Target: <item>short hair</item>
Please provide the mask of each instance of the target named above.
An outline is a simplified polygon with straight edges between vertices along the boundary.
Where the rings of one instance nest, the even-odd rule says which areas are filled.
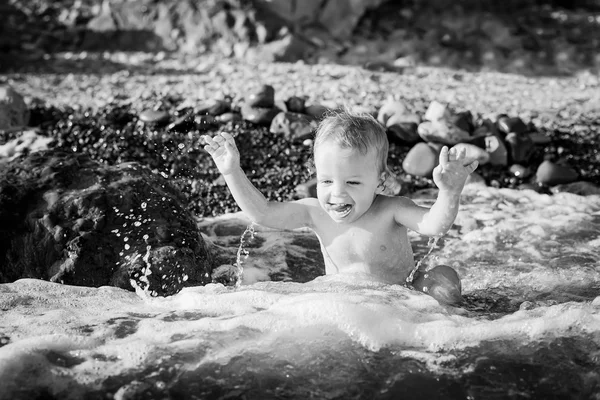
[[[313,152],[321,144],[329,140],[332,140],[343,148],[357,149],[363,155],[368,153],[370,149],[375,149],[378,160],[379,172],[388,172],[387,162],[389,145],[385,129],[371,114],[355,112],[347,108],[345,108],[340,111],[334,111],[329,113],[320,123],[317,128],[313,147]]]

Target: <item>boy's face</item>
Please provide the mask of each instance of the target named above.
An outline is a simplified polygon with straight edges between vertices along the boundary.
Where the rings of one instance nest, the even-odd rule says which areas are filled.
[[[315,167],[317,175],[317,196],[321,206],[333,220],[339,223],[351,223],[360,218],[370,207],[375,197],[378,184],[382,181],[383,173],[378,172],[376,151],[372,149],[365,155],[361,154],[358,150],[341,147],[333,141],[326,141],[318,146],[314,151]]]

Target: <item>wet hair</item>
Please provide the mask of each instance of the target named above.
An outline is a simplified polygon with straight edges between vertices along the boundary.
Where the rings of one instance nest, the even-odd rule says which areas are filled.
[[[323,143],[332,140],[337,144],[343,148],[356,149],[363,155],[367,154],[373,148],[376,152],[379,172],[388,172],[387,162],[389,145],[385,129],[372,115],[365,113],[359,113],[346,108],[342,110],[329,113],[320,123],[317,129],[313,147],[313,154],[317,147]]]

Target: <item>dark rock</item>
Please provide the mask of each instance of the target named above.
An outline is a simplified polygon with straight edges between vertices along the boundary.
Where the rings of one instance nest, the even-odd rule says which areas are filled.
[[[392,142],[402,145],[409,144],[413,144],[419,142],[421,139],[417,131],[418,127],[417,123],[411,122],[396,122],[387,127],[387,133],[388,139]]]
[[[299,113],[304,113],[305,111],[305,106],[306,98],[304,97],[292,96],[285,101],[286,110],[290,112]]]
[[[464,111],[456,114],[452,119],[453,124],[458,127],[464,131],[468,132],[469,134],[473,133],[474,129],[474,122],[472,113],[469,111]]]
[[[508,154],[506,146],[501,138],[495,135],[490,135],[485,137],[486,150],[490,155],[490,164],[502,166],[506,166],[508,162]]]
[[[522,134],[528,132],[528,126],[518,117],[514,117],[502,116],[498,118],[497,123],[498,129],[502,132],[506,134],[511,133]]]
[[[306,107],[304,112],[308,115],[313,117],[319,120],[323,118],[329,111],[330,113],[330,109],[322,105],[318,104],[312,104]]]
[[[261,108],[273,108],[275,104],[274,101],[275,92],[273,87],[270,85],[262,85],[259,90],[248,95],[246,103],[247,104],[252,107]]]
[[[290,140],[303,140],[312,137],[317,125],[316,119],[305,114],[290,112],[279,112],[273,119],[270,126],[270,132],[277,134],[282,134]]]
[[[260,125],[270,125],[277,114],[282,111],[278,108],[272,108],[254,107],[247,103],[244,103],[241,108],[242,118],[247,121]]]
[[[185,286],[209,283],[212,257],[198,229],[193,215],[188,211],[182,194],[164,178],[137,163],[127,163],[114,166],[105,166],[89,159],[86,155],[51,150],[20,157],[3,165],[0,171],[0,282],[9,282],[26,277],[38,278],[72,285],[95,286],[111,285],[132,290],[130,279],[154,295],[172,295]]]
[[[460,305],[463,301],[461,283],[460,279],[456,271],[451,267],[444,265],[440,265],[426,271],[417,271],[411,285],[416,289],[432,296],[439,302],[443,304],[454,305]]]
[[[7,130],[26,126],[29,122],[30,112],[22,96],[9,85],[0,85],[0,130]]]
[[[505,143],[507,145],[508,155],[508,161],[514,163],[528,165],[535,146],[529,135],[523,134],[518,134],[514,132],[506,134]]]
[[[231,104],[229,101],[214,99],[212,100],[201,104],[195,107],[195,114],[207,114],[213,116],[218,116],[227,112],[231,111]]]
[[[570,166],[554,163],[548,160],[544,160],[539,166],[536,172],[536,176],[537,182],[550,186],[571,183],[578,179],[578,173],[572,168]]]

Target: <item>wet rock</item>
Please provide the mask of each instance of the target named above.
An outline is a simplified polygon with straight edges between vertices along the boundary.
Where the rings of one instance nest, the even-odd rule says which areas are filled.
[[[486,151],[490,154],[490,164],[500,166],[506,166],[508,162],[508,152],[506,147],[502,139],[495,135],[485,136]]]
[[[226,112],[216,117],[217,121],[224,123],[233,122],[238,122],[243,120],[243,116],[239,113],[231,112]]]
[[[306,107],[304,112],[308,115],[313,117],[319,120],[323,118],[330,110],[329,108],[323,105],[319,104],[312,104]]]
[[[434,168],[438,165],[439,159],[439,151],[428,144],[421,142],[412,147],[406,156],[402,164],[402,168],[406,173],[417,176],[430,177],[432,174]]]
[[[317,123],[315,119],[305,114],[289,112],[279,112],[273,119],[270,126],[270,132],[277,134],[282,134],[290,140],[303,140],[312,137],[313,133],[317,126]]]
[[[195,113],[200,115],[207,114],[213,116],[218,116],[230,111],[231,111],[231,102],[229,101],[217,99],[212,100],[208,101],[199,105],[195,109]]]
[[[256,108],[273,108],[275,104],[275,91],[272,85],[262,85],[256,92],[250,93],[247,97],[246,103],[250,106]]]
[[[523,164],[527,165],[534,150],[535,146],[529,135],[521,133],[522,134],[511,132],[506,135],[505,140],[505,144],[507,145],[508,155],[508,162]]]
[[[531,169],[522,165],[518,164],[514,164],[510,166],[509,171],[510,173],[516,177],[521,178],[528,178],[532,173]]]
[[[286,110],[290,112],[299,113],[304,113],[305,111],[306,105],[305,107],[306,97],[292,96],[285,101]]]
[[[91,160],[86,155],[50,150],[20,157],[3,165],[0,170],[0,282],[10,282],[26,276],[67,284],[98,287],[106,284],[132,290],[131,280],[155,295],[168,295],[176,293],[184,286],[209,283],[212,257],[197,227],[195,219],[188,210],[183,196],[168,180],[137,163],[126,163],[114,166],[105,166]]]
[[[463,301],[461,283],[460,279],[456,271],[451,267],[444,265],[440,265],[426,271],[417,271],[412,284],[414,288],[430,295],[442,304],[453,305],[460,305]]]
[[[270,125],[277,114],[282,111],[278,108],[272,108],[254,107],[247,103],[244,103],[241,108],[242,118],[247,121],[260,125]]]
[[[571,183],[577,180],[578,174],[574,169],[567,165],[563,165],[552,162],[548,160],[544,160],[538,167],[536,173],[536,178],[537,182],[550,186]]]
[[[390,141],[401,145],[412,144],[416,143],[422,139],[418,133],[418,124],[413,122],[395,121],[393,117],[387,122],[392,121],[387,128],[387,134]]]
[[[554,193],[566,192],[584,196],[593,195],[600,195],[600,186],[590,182],[582,181],[579,181],[566,184],[560,184],[555,186],[551,188],[551,192]]]
[[[526,124],[518,117],[514,117],[502,116],[497,119],[497,125],[499,130],[504,133],[507,134],[511,133],[522,134],[526,133],[529,130]]]
[[[141,112],[139,116],[139,120],[145,123],[150,124],[157,124],[164,123],[169,120],[170,116],[168,112],[164,110],[155,110],[149,109],[151,110],[145,110]]]
[[[473,133],[474,129],[474,122],[472,113],[469,111],[464,111],[456,114],[452,119],[452,123],[464,131],[469,133],[469,134]]]
[[[27,126],[29,122],[30,112],[22,96],[9,85],[0,85],[0,130],[8,130]]]
[[[3,159],[16,157],[22,154],[26,154],[42,150],[46,150],[53,141],[54,143],[54,138],[43,136],[39,134],[36,130],[29,129],[20,133],[15,139],[11,140],[0,146],[0,163]]]

